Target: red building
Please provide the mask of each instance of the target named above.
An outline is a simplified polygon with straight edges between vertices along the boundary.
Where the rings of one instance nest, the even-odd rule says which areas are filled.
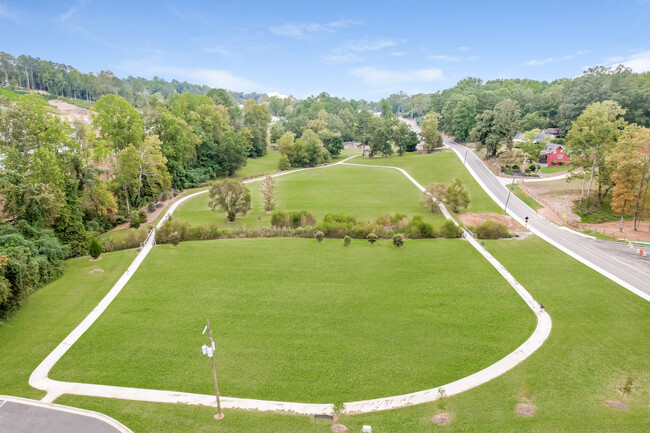
[[[568,164],[570,160],[569,156],[564,152],[564,146],[559,144],[552,143],[548,143],[544,149],[540,153],[540,164],[546,164],[549,166],[560,166]]]

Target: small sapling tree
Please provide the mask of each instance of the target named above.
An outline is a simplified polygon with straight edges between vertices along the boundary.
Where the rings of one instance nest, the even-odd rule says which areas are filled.
[[[89,253],[92,258],[95,259],[99,258],[102,252],[102,247],[98,240],[94,237],[91,241],[89,248]]]
[[[240,182],[230,179],[215,183],[211,188],[209,194],[210,195],[209,206],[215,212],[220,209],[226,212],[228,222],[235,222],[237,215],[245,215],[250,211],[251,205],[251,199],[250,192],[246,186]]]
[[[344,246],[346,247],[350,245],[351,241],[351,237],[349,235],[345,235],[343,242]]]
[[[318,230],[314,232],[314,236],[319,243],[323,241],[324,237],[324,233],[322,231],[318,231]]]
[[[271,213],[275,205],[275,181],[271,176],[267,176],[260,184],[260,189],[266,213]]]
[[[373,244],[378,240],[378,236],[377,235],[373,233],[369,233],[367,237],[368,242],[372,245]]]
[[[452,184],[447,188],[446,195],[446,204],[450,206],[451,210],[456,213],[462,208],[466,208],[469,206],[470,202],[468,194],[463,185],[460,179],[456,178]]]
[[[398,233],[393,236],[393,245],[398,248],[403,246],[404,242],[404,238],[403,235]]]

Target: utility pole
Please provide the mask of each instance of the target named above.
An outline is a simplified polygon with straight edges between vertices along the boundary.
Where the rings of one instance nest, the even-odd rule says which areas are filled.
[[[209,319],[206,318],[206,327],[204,333],[207,329],[209,340],[209,346],[203,345],[202,348],[203,353],[210,357],[212,365],[213,376],[214,380],[215,391],[218,413],[214,417],[218,420],[224,419],[224,415],[221,410],[220,400],[215,366],[214,357],[215,344],[211,336],[211,332],[210,328]]]
[[[466,165],[467,154],[468,152],[468,148],[466,148],[466,150],[464,158],[463,164]]]
[[[507,208],[510,196],[512,192],[512,190],[514,186],[515,181],[515,177],[513,177],[513,180],[510,186],[509,191],[506,202],[504,207],[504,211],[507,211]]]

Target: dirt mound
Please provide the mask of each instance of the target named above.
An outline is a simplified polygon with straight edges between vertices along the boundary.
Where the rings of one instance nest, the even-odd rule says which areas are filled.
[[[536,407],[530,404],[520,403],[522,404],[518,404],[516,408],[516,412],[520,415],[525,416],[533,416],[536,411]]]
[[[475,227],[479,225],[488,220],[499,222],[505,224],[509,230],[519,230],[523,228],[520,224],[511,217],[507,215],[491,214],[478,214],[469,212],[467,213],[459,214],[459,219],[466,225]]]
[[[443,412],[438,414],[437,414],[432,418],[432,422],[435,424],[440,425],[446,425],[450,423],[451,421],[451,417],[449,413]]]
[[[607,406],[618,409],[627,409],[629,406],[625,402],[609,400],[605,402]]]
[[[344,432],[348,430],[346,426],[341,424],[335,424],[333,425],[332,426],[332,432],[336,433],[340,433]]]
[[[104,271],[104,270],[100,268],[97,268],[92,270],[88,273],[90,274],[94,274],[103,273]]]

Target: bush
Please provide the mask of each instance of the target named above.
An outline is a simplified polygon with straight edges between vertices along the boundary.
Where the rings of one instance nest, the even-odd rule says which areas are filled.
[[[325,236],[324,236],[323,232],[319,231],[315,231],[317,232],[314,232],[314,236],[319,243],[322,242]]]
[[[488,220],[476,227],[475,233],[479,239],[497,239],[510,237],[510,234],[506,225],[501,223],[490,220]]]
[[[148,205],[148,212],[150,212],[150,213],[155,211],[156,207],[154,202],[150,202]]]
[[[442,226],[440,232],[441,236],[445,238],[460,238],[462,234],[461,229],[451,220],[447,220]]]
[[[413,239],[428,238],[433,238],[437,237],[437,235],[434,227],[431,223],[424,222],[422,216],[416,215],[411,220],[408,228],[404,231],[409,237]]]
[[[367,239],[368,241],[371,245],[375,243],[378,239],[378,237],[376,234],[372,233],[371,233],[367,235]]]
[[[140,210],[138,213],[138,218],[142,224],[147,222],[147,214],[144,210]]]
[[[393,244],[394,246],[399,248],[399,247],[403,246],[404,242],[404,238],[402,234],[395,234],[393,237]]]
[[[181,236],[179,232],[176,231],[176,232],[171,233],[169,236],[169,242],[174,246],[178,246],[181,240]]]
[[[280,159],[278,165],[278,169],[282,171],[285,171],[290,169],[291,168],[291,164],[287,156],[286,155],[282,155]]]
[[[344,238],[344,239],[343,243],[345,247],[349,246],[351,243],[351,237],[347,235]]]
[[[306,211],[296,212],[275,211],[271,216],[271,226],[278,228],[294,228],[312,226],[315,224],[315,217],[310,213]]]
[[[102,251],[102,247],[98,240],[94,237],[91,241],[89,248],[89,255],[94,259],[96,259],[101,255]]]
[[[140,225],[141,225],[141,221],[137,218],[134,219],[130,221],[132,222],[130,223],[131,227],[136,228],[134,229],[139,229]]]

